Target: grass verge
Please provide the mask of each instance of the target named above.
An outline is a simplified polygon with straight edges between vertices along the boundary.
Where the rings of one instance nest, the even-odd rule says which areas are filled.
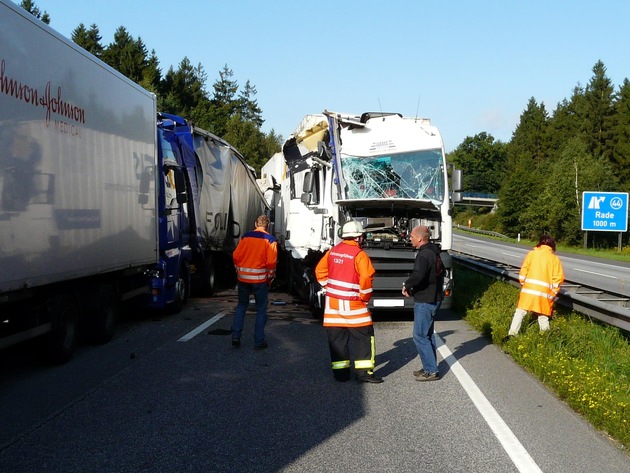
[[[459,266],[455,266],[457,284],[454,310],[464,315],[465,320],[499,346],[517,362],[535,376],[577,412],[583,416],[596,428],[602,431],[618,442],[625,451],[630,450],[630,349],[628,334],[614,327],[603,325],[582,315],[561,307],[554,310],[550,331],[539,332],[537,321],[525,319],[520,335],[504,342],[518,298],[518,288],[506,282],[502,282]]]

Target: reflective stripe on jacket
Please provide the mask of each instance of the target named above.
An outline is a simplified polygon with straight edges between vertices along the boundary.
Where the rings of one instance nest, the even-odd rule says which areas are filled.
[[[553,305],[564,279],[563,269],[559,258],[554,253],[551,247],[544,245],[533,249],[526,255],[519,273],[519,281],[522,286],[517,307],[524,310],[547,316],[552,314]]]
[[[323,322],[323,326],[352,327],[358,327],[372,325],[371,315],[366,304],[372,296],[372,284],[375,271],[368,255],[359,246],[358,242],[351,240],[345,240],[327,252],[318,264],[315,271],[318,282],[326,289],[326,302]]]
[[[261,228],[256,228],[254,231],[248,232],[242,237],[233,254],[233,259],[237,273],[237,277],[240,282],[256,284],[257,283],[271,282],[275,276],[277,260],[277,242],[274,237]]]

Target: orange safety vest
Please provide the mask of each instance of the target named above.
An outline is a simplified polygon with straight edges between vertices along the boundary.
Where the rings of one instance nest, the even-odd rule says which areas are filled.
[[[537,246],[527,254],[524,260],[519,273],[519,281],[522,286],[517,307],[524,310],[547,316],[552,314],[553,305],[564,279],[563,269],[559,257],[553,253],[552,248],[546,245]]]
[[[237,274],[237,278],[241,282],[255,284],[270,282],[274,279],[277,262],[277,243],[276,239],[262,228],[256,228],[255,230],[244,234],[232,255]]]
[[[315,271],[317,280],[326,290],[326,303],[324,311],[323,325],[330,327],[359,327],[372,325],[372,317],[366,305],[372,295],[372,284],[375,271],[368,255],[360,247],[357,241],[345,240],[326,252],[318,264]]]

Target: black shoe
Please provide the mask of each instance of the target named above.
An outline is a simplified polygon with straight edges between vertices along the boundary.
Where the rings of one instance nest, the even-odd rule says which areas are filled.
[[[240,343],[240,339],[233,338],[232,341],[232,347],[239,348],[241,344]]]
[[[364,382],[367,383],[377,384],[383,382],[383,379],[372,374],[371,375],[367,374],[369,375],[365,375],[357,376],[356,381],[360,383]]]
[[[423,375],[424,375],[425,372],[424,368],[419,369],[421,370],[413,371],[413,375],[417,378]]]
[[[257,345],[254,346],[254,350],[262,350],[268,348],[268,346],[267,342],[262,342],[261,344]]]
[[[425,372],[418,376],[416,378],[417,381],[436,381],[440,379],[440,374],[437,372],[433,373],[429,373],[425,371]]]

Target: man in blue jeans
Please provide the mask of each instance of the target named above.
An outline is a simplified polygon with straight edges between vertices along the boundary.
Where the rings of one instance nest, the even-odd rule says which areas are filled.
[[[432,381],[439,380],[440,376],[437,364],[437,353],[434,335],[434,319],[443,299],[442,286],[442,275],[438,273],[437,259],[440,253],[440,248],[430,241],[430,229],[425,226],[417,226],[411,232],[410,239],[413,246],[418,250],[416,256],[412,273],[403,284],[402,293],[405,297],[414,297],[414,315],[413,340],[417,348],[422,365],[421,369],[413,372],[417,381]]]
[[[232,347],[240,347],[246,311],[249,303],[249,296],[253,293],[256,306],[256,316],[254,334],[254,350],[262,350],[268,347],[264,331],[267,319],[268,290],[275,276],[277,260],[277,240],[267,232],[271,220],[265,215],[260,215],[255,222],[255,230],[245,233],[233,253],[233,259],[237,273],[238,283],[238,301],[232,327]]]

